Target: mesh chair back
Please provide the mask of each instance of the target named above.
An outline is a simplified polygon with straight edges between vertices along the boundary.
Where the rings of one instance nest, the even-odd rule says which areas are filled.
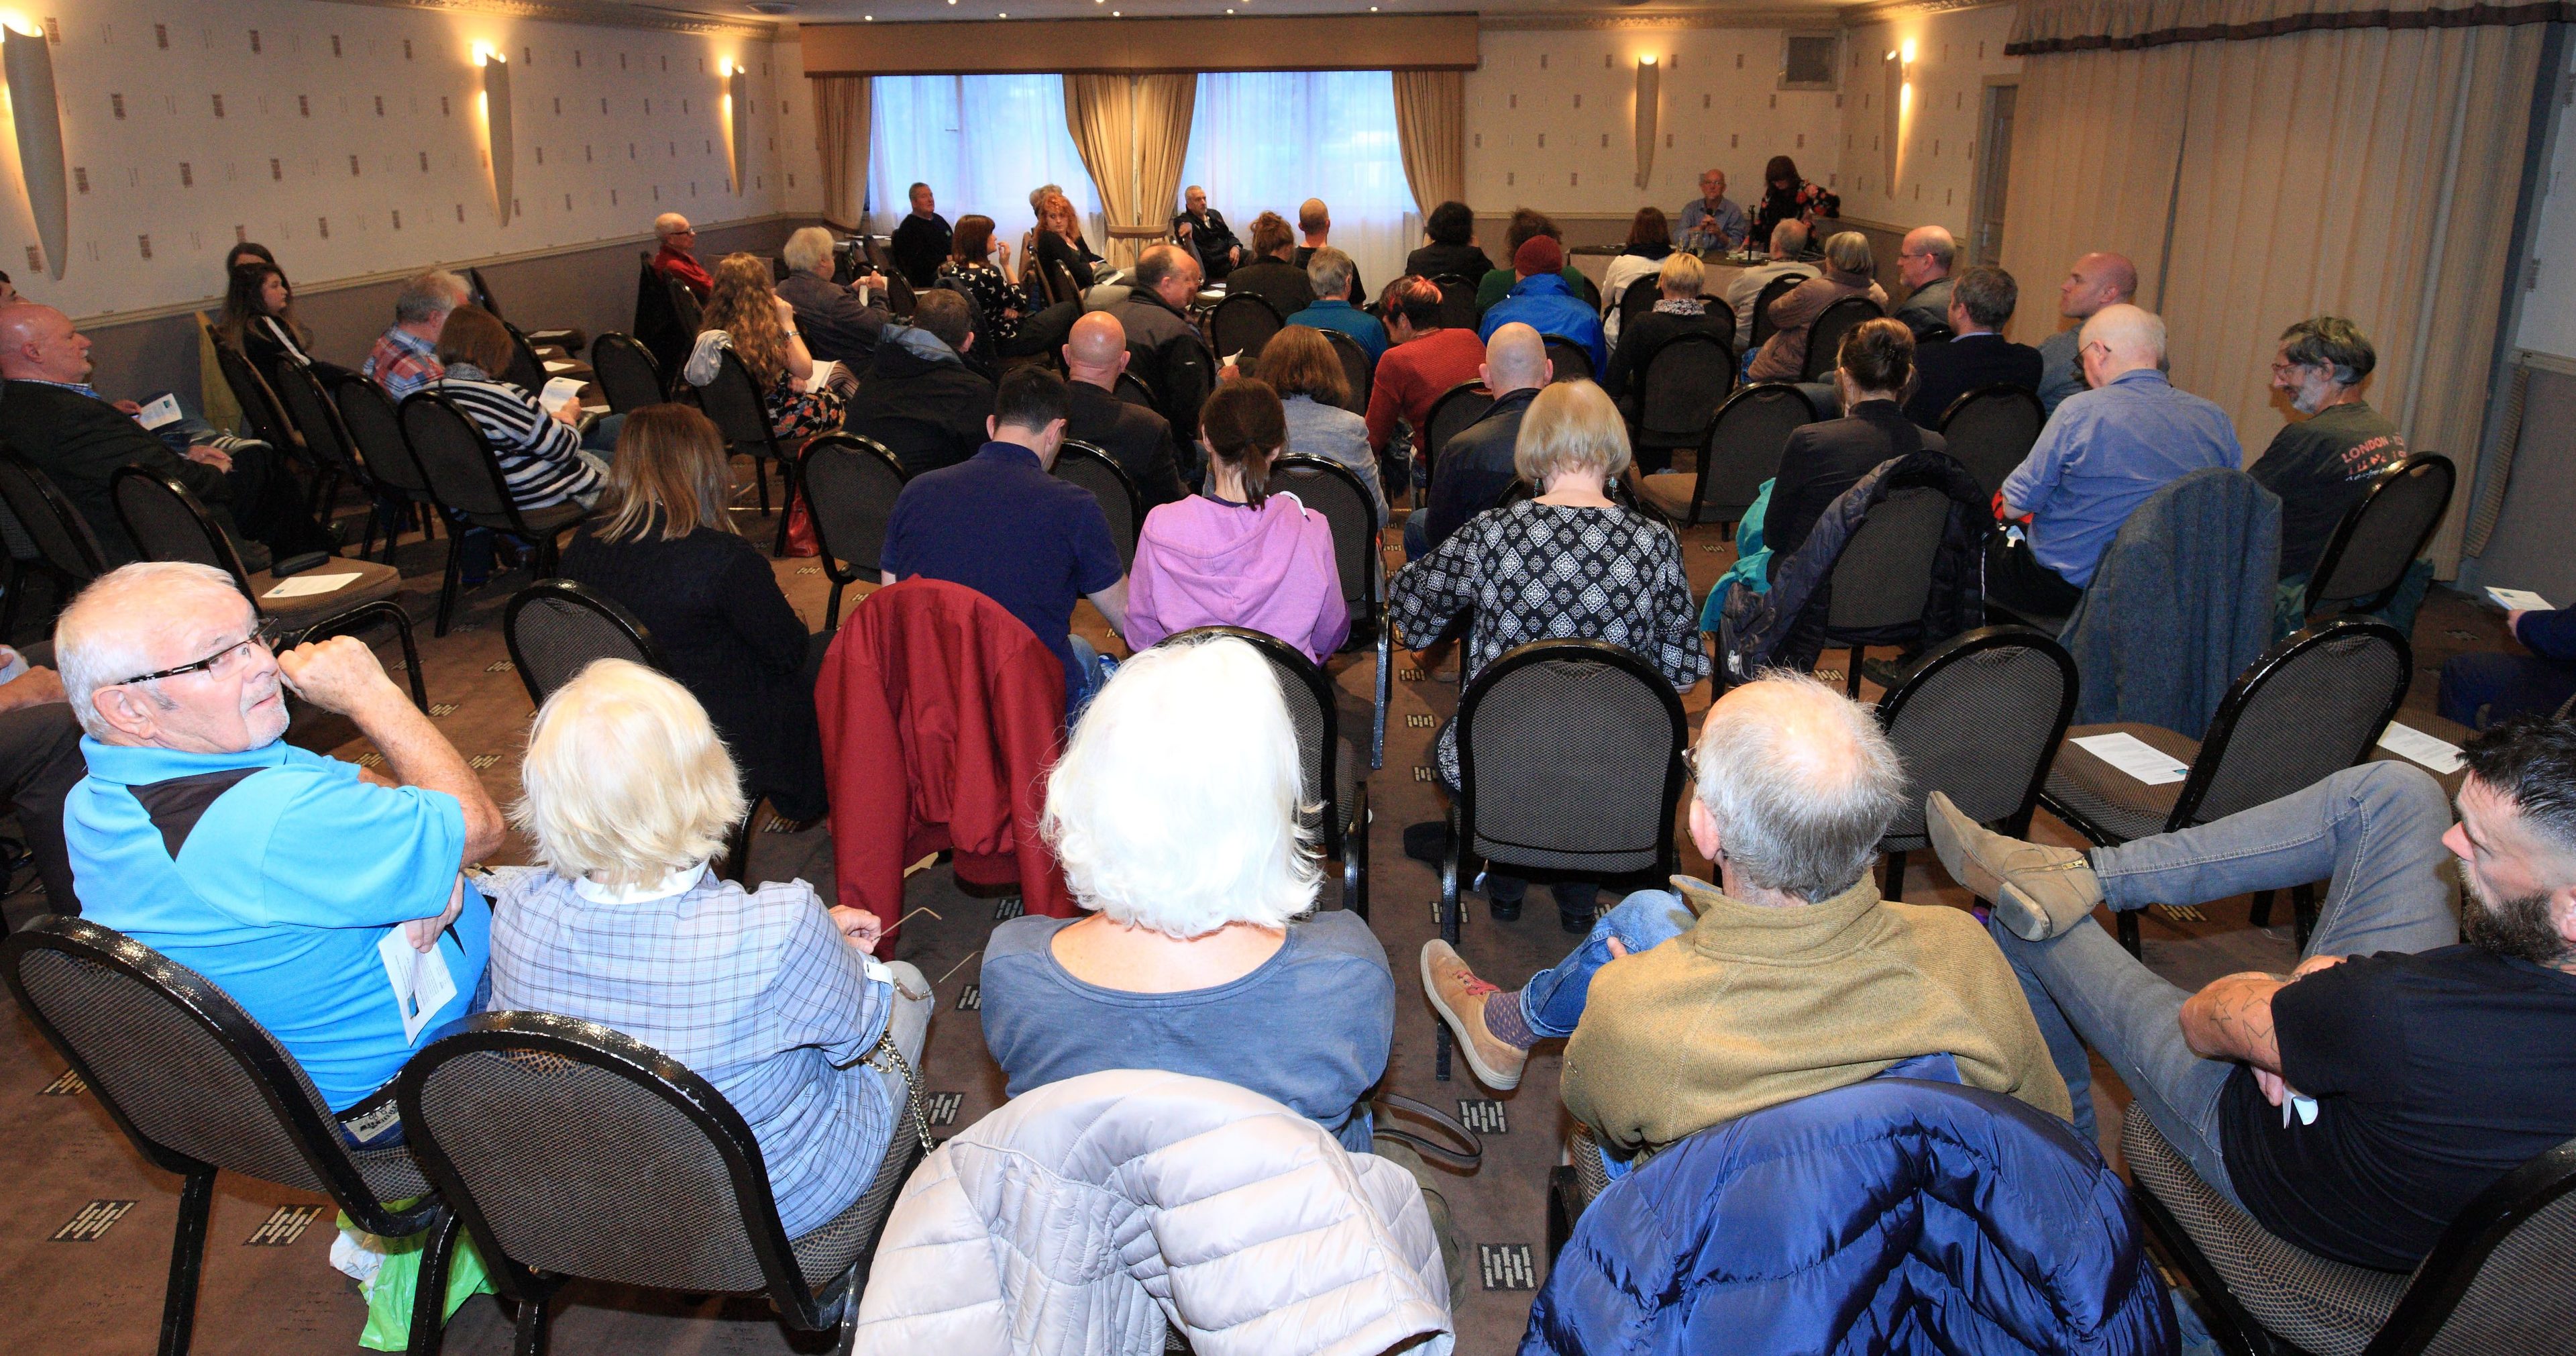
[[[1224,636],[1250,644],[1271,667],[1296,732],[1301,770],[1301,803],[1321,806],[1318,815],[1307,817],[1310,827],[1321,823],[1339,825],[1335,769],[1327,764],[1336,752],[1338,714],[1327,681],[1318,668],[1291,642],[1250,629],[1230,626],[1207,626],[1176,633],[1159,644],[1183,645]]]
[[[103,555],[87,522],[39,470],[13,456],[0,456],[0,495],[49,568],[75,583],[85,583],[106,571]]]
[[[1122,568],[1131,567],[1143,515],[1140,497],[1127,473],[1101,449],[1090,444],[1068,439],[1061,444],[1052,474],[1091,492],[1100,504],[1121,558]]]
[[[1356,413],[1365,413],[1373,375],[1373,364],[1366,350],[1351,335],[1336,329],[1323,329],[1323,333],[1343,367],[1347,388],[1342,406]]]
[[[228,342],[218,339],[214,346],[219,368],[245,417],[252,436],[283,452],[294,448],[295,442],[284,414],[268,381],[241,352]]]
[[[1660,285],[1656,274],[1647,274],[1633,280],[1622,289],[1617,304],[1621,333],[1626,335],[1629,326],[1640,316],[1649,313],[1660,296]]]
[[[1845,334],[1866,320],[1881,317],[1884,313],[1880,307],[1865,296],[1856,295],[1843,298],[1826,307],[1811,325],[1803,375],[1805,381],[1826,380],[1835,367],[1839,348]]]
[[[1543,335],[1545,350],[1550,364],[1552,381],[1589,380],[1595,376],[1589,350],[1574,341],[1563,336]]]
[[[1941,429],[1949,454],[1961,462],[1989,496],[2000,489],[2004,479],[2026,458],[2045,422],[2045,411],[2035,394],[2025,387],[1995,383],[1966,393],[1952,403],[1942,417]]]
[[[1770,315],[1771,305],[1809,278],[1795,274],[1774,279],[1762,287],[1757,295],[1750,335],[1751,343],[1757,348],[1778,330]]]
[[[307,450],[323,464],[354,475],[364,484],[368,481],[365,468],[358,462],[337,410],[325,392],[319,376],[309,368],[291,364],[281,370],[279,395]]]
[[[1969,817],[1987,825],[2012,821],[2033,806],[2048,765],[2071,719],[2078,680],[2073,656],[2043,633],[2023,627],[1993,627],[1962,634],[1931,654],[1877,704],[1881,721],[1902,762],[1907,780],[1902,809],[1883,840],[1894,847],[1911,848],[1925,840],[1925,801],[1933,791],[1945,792]]]
[[[1798,427],[1817,421],[1813,404],[1805,393],[1788,383],[1758,383],[1741,388],[1722,405],[1709,431],[1701,459],[1699,495],[1704,508],[1722,518],[1739,514],[1753,503],[1762,483],[1776,475],[1790,434]]]
[[[664,378],[651,352],[633,337],[613,331],[599,335],[590,346],[590,358],[596,377],[613,413],[622,413],[667,400]]]
[[[2382,477],[2365,498],[2349,512],[2312,573],[2308,596],[2310,610],[2332,601],[2371,599],[2395,590],[2441,520],[2453,493],[2457,472],[2449,458],[2431,453],[2414,455]]]
[[[908,478],[897,455],[880,443],[848,434],[827,434],[810,441],[802,457],[800,477],[813,516],[818,542],[826,561],[844,562],[859,575],[877,580],[884,541],[895,502]]]
[[[1488,665],[1460,700],[1457,727],[1463,789],[1459,803],[1472,853],[1503,865],[1592,871],[1612,875],[1647,871],[1669,864],[1671,827],[1681,785],[1684,722],[1677,695],[1643,660],[1619,647],[1596,641],[1556,640],[1519,647]]]
[[[224,570],[248,591],[238,557],[192,493],[162,474],[140,467],[122,467],[111,477],[111,496],[117,513],[143,560],[196,563]]]
[[[1374,617],[1374,571],[1379,524],[1375,502],[1355,473],[1339,463],[1310,456],[1282,456],[1272,464],[1268,485],[1272,492],[1293,492],[1304,506],[1323,515],[1330,524],[1344,599],[1354,619]]]
[[[1451,438],[1483,417],[1497,398],[1475,381],[1469,381],[1452,388],[1437,399],[1426,417],[1422,440],[1426,464],[1436,469],[1438,455]]]
[[[380,482],[415,497],[429,497],[429,485],[408,444],[399,415],[390,397],[370,379],[344,380],[334,393],[334,402],[347,432],[370,474]]]
[[[2303,631],[2273,650],[2239,678],[2222,701],[2190,775],[2176,802],[2171,828],[2211,821],[2300,791],[2364,758],[2403,700],[2411,675],[2411,648],[2401,633],[2379,621],[2354,619]]]
[[[1720,296],[1702,294],[1698,299],[1704,307],[1704,314],[1710,324],[1729,338],[1730,348],[1733,343],[1731,336],[1737,333],[1738,318],[1732,306]]]
[[[1476,303],[1477,281],[1454,275],[1443,275],[1432,280],[1442,293],[1439,323],[1443,328],[1475,328],[1481,320],[1481,309]]]
[[[543,580],[514,595],[504,611],[506,645],[533,703],[539,705],[593,661],[611,658],[624,659],[659,670],[664,664],[644,625],[623,607],[603,595],[570,580]]]
[[[777,457],[770,420],[760,387],[738,355],[729,348],[719,352],[719,367],[711,383],[699,389],[700,405],[728,442],[728,453],[759,457]]]
[[[1905,625],[1919,620],[1930,594],[1932,566],[1948,519],[1951,500],[1935,488],[1917,486],[1894,491],[1870,510],[1862,525],[1848,540],[1832,571],[1827,625],[1836,631]]]
[[[2454,1265],[2476,1267],[2432,1339],[2420,1349],[2427,1356],[2481,1356],[2492,1352],[2546,1350],[2576,1325],[2576,1141],[2539,1156],[2507,1175],[2462,1214],[2478,1215],[2490,1202],[2505,1207],[2481,1237],[2465,1242]],[[2447,1235],[2419,1272],[2419,1281],[2391,1316],[2391,1329],[2409,1326],[2425,1276],[2447,1261],[2452,1238]],[[2482,1244],[2488,1248],[2482,1259],[2473,1255]]]
[[[404,436],[433,498],[450,512],[501,517],[513,513],[513,506],[504,493],[496,456],[478,425],[432,385],[405,397],[398,410]]]
[[[1284,319],[1265,298],[1249,292],[1229,295],[1214,308],[1208,323],[1211,343],[1220,356],[1242,354],[1247,360],[1258,355],[1263,345],[1285,325]]]
[[[1655,446],[1695,446],[1701,443],[1721,406],[1733,392],[1736,363],[1726,344],[1712,333],[1685,333],[1658,347],[1641,376],[1638,399],[1640,441]]]

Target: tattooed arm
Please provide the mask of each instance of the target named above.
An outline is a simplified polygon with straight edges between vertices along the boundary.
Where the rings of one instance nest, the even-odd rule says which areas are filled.
[[[2205,1058],[2237,1060],[2253,1066],[2275,1102],[2281,1062],[2272,1009],[2274,995],[2298,978],[2343,961],[2343,957],[2319,956],[2308,959],[2290,976],[2261,972],[2242,972],[2213,981],[2185,1002],[2178,1019],[2191,1050]]]

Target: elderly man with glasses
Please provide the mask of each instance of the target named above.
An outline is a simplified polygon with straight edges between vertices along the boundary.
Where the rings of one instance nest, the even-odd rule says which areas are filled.
[[[504,842],[504,818],[474,772],[356,639],[341,636],[278,654],[248,600],[221,570],[185,563],[136,563],[108,573],[79,594],[57,623],[56,656],[89,771],[65,802],[65,833],[82,912],[205,976],[232,997],[297,1059],[354,1144],[372,1148],[398,1140],[388,1084],[412,1051],[474,1009],[489,948],[490,909],[460,871]],[[287,693],[348,718],[383,755],[386,775],[286,744]]]

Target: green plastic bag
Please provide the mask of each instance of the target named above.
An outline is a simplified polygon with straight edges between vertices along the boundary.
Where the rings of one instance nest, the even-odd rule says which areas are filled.
[[[433,1230],[423,1230],[407,1237],[387,1238],[366,1234],[344,1212],[337,1217],[338,1228],[358,1237],[366,1247],[385,1256],[373,1279],[359,1283],[368,1304],[367,1319],[358,1343],[361,1347],[381,1351],[404,1351],[408,1346],[414,1300],[423,1256]],[[450,1318],[468,1299],[479,1293],[497,1293],[470,1235],[460,1231],[450,1266],[441,1322]],[[408,1201],[393,1208],[406,1208]]]

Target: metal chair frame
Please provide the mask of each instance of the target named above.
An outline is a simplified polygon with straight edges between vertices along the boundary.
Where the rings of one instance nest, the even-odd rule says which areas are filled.
[[[375,481],[404,506],[390,527],[383,562],[391,564],[403,517],[411,518],[427,542],[435,537],[435,525],[441,516],[427,479],[411,449],[395,402],[370,379],[344,380],[331,390],[331,399],[350,444]],[[383,422],[351,417],[353,409],[362,402],[373,402]],[[390,445],[371,445],[367,430],[379,429],[378,442],[390,434]]]
[[[289,420],[266,375],[241,350],[210,328],[218,367],[249,424],[254,437],[273,446],[281,455],[291,456],[302,450]]]
[[[2416,453],[2382,474],[2363,500],[2346,513],[2309,576],[2309,582],[2302,597],[2302,618],[2325,604],[2343,600],[2347,611],[2367,613],[2386,607],[2404,583],[2405,571],[2401,569],[2396,579],[2373,594],[2342,600],[2319,597],[2316,591],[2320,582],[2329,582],[2363,522],[2382,498],[2408,480],[2423,475],[2441,475],[2446,483],[2441,501],[2419,534],[2407,559],[2419,558],[2444,519],[2456,486],[2457,470],[2449,458],[2436,453]]]
[[[1355,413],[1365,413],[1373,385],[1373,363],[1366,350],[1348,333],[1338,329],[1325,328],[1321,331],[1343,368],[1348,389],[1342,407]]]
[[[613,413],[627,413],[646,404],[662,403],[668,399],[669,387],[651,350],[631,335],[612,331],[600,334],[591,344],[591,360],[594,374]],[[612,371],[619,363],[641,362],[641,375],[649,375],[654,399],[647,401],[634,400],[635,392],[625,379],[640,374],[632,370],[612,376]],[[611,351],[617,355],[615,359],[608,358]]]
[[[1367,574],[1364,623],[1374,630],[1373,642],[1376,654],[1370,758],[1371,769],[1382,768],[1386,722],[1391,703],[1392,627],[1387,617],[1388,583],[1380,546],[1373,546]],[[1276,458],[1269,469],[1274,487],[1280,483],[1280,472],[1287,471],[1338,479],[1357,502],[1365,506],[1370,516],[1369,542],[1382,543],[1384,524],[1365,485],[1350,468],[1327,458],[1292,454]]]
[[[1427,502],[1429,486],[1436,473],[1438,455],[1449,440],[1445,437],[1434,440],[1434,432],[1440,428],[1444,411],[1452,406],[1481,399],[1483,404],[1478,411],[1489,410],[1498,398],[1478,380],[1468,380],[1450,388],[1434,400],[1425,417],[1423,429],[1417,431],[1417,440],[1421,445],[1424,467],[1424,485],[1416,507]]]
[[[1855,528],[1828,574],[1828,579],[1840,583],[1838,577],[1853,548],[1861,544],[1872,519],[1883,511],[1893,512],[1891,507],[1902,495],[1915,502],[1925,495],[1941,497],[1943,522],[1947,520],[1947,497],[1937,488],[1925,486],[1906,486],[1894,490],[1868,511],[1859,527]],[[1857,700],[1862,677],[1861,668],[1867,643],[1833,627],[1830,618],[1835,601],[1829,600],[1823,643],[1826,648],[1845,646],[1850,654],[1847,669],[1847,695]],[[1943,529],[1937,526],[1931,544],[1933,558],[1937,560]],[[1834,600],[1847,600],[1848,596],[1838,586],[1833,593]],[[1927,590],[1931,587],[1928,561],[1922,576]],[[1909,623],[1910,634],[1919,637],[1920,628]],[[1874,548],[1878,543],[1874,533],[1868,541]]]
[[[542,689],[521,645],[519,625],[520,614],[534,602],[545,601],[577,607],[595,613],[625,635],[636,649],[635,660],[655,670],[667,672],[665,661],[648,628],[626,608],[605,595],[570,579],[538,580],[512,596],[504,608],[503,629],[508,654],[534,706],[542,706],[552,691]]]
[[[1716,453],[1715,442],[1718,434],[1725,425],[1728,412],[1740,403],[1749,404],[1780,398],[1782,392],[1795,396],[1804,406],[1809,417],[1806,422],[1816,422],[1813,398],[1792,382],[1758,382],[1739,386],[1718,408],[1700,442],[1699,464],[1691,502],[1683,526],[1696,526],[1708,511],[1708,499]],[[1729,522],[1728,530],[1731,537],[1733,524]]]
[[[1579,342],[1563,335],[1547,334],[1541,336],[1551,370],[1551,382],[1576,379],[1591,380],[1596,376],[1589,349]]]
[[[77,590],[108,570],[90,524],[41,471],[14,454],[0,457],[0,495],[38,549],[38,563],[57,583],[52,608],[57,614]],[[6,582],[5,617],[0,617],[0,635],[13,634],[25,582],[26,564],[12,557]],[[69,544],[76,559],[59,559],[48,547],[48,537],[29,524],[45,521]]]
[[[1267,316],[1270,328],[1260,341],[1243,344],[1237,349],[1248,357],[1257,356],[1259,346],[1285,326],[1285,320],[1268,300],[1256,293],[1229,293],[1210,313],[1208,331],[1212,347],[1222,350],[1232,327],[1227,322],[1232,313],[1247,313],[1257,317]]]
[[[1678,448],[1705,444],[1719,414],[1734,395],[1736,360],[1731,344],[1712,332],[1696,331],[1679,334],[1661,344],[1636,373],[1638,413],[1632,431],[1632,444],[1641,447]],[[1650,389],[1654,387],[1656,367],[1665,356],[1688,347],[1715,346],[1725,358],[1722,368],[1728,377],[1726,393],[1709,407],[1708,418],[1686,438],[1681,438],[1672,430],[1649,429],[1645,422]]]
[[[758,412],[757,438],[750,429],[724,427],[726,420],[714,410],[707,411],[727,439],[727,453],[746,455],[754,462],[760,511],[769,514],[768,464],[774,462],[779,466],[782,488],[773,556],[785,555],[788,526],[797,497],[796,461],[781,447],[768,413],[766,398],[737,353],[728,347],[717,352],[719,368],[710,386],[701,390],[701,406],[706,391],[725,384],[738,384],[734,399],[740,400],[748,392],[747,409]]]
[[[290,418],[294,418],[306,447],[322,470],[313,497],[314,516],[321,520],[336,498],[340,482],[346,478],[369,497],[369,510],[357,555],[365,560],[379,521],[385,523],[388,560],[397,527],[393,505],[408,496],[378,480],[364,461],[339,405],[316,371],[299,366],[282,374],[283,397],[300,394],[310,400],[311,419],[296,417],[300,402],[291,398],[282,399]]]
[[[1356,804],[1349,807],[1349,827],[1346,832],[1338,793],[1339,723],[1335,699],[1337,691],[1321,669],[1293,644],[1260,631],[1231,625],[1213,625],[1194,628],[1166,637],[1157,647],[1224,637],[1243,641],[1260,651],[1276,672],[1291,675],[1306,687],[1321,714],[1320,760],[1309,795],[1320,804],[1321,847],[1323,856],[1343,862],[1343,905],[1364,920],[1369,917],[1368,876],[1369,787],[1365,772],[1355,779]]]
[[[819,550],[819,562],[830,583],[825,634],[835,634],[841,619],[841,603],[845,587],[874,575],[872,582],[884,583],[882,567],[843,566],[828,533],[823,514],[817,509],[809,514]],[[813,498],[809,466],[817,455],[829,452],[843,452],[880,459],[902,485],[909,479],[898,456],[875,439],[849,433],[828,433],[809,440],[800,459],[799,482],[805,486],[810,510]]]
[[[1828,305],[1808,326],[1809,340],[1802,368],[1801,380],[1810,382],[1825,381],[1834,370],[1841,337],[1865,320],[1885,317],[1885,311],[1865,296],[1856,294],[1842,298]],[[1840,315],[1854,318],[1837,321]]]
[[[1444,274],[1429,279],[1442,292],[1441,323],[1443,327],[1475,328],[1481,320],[1482,310],[1475,302],[1479,284],[1477,280],[1454,274]]]
[[[2003,625],[1983,627],[1963,633],[1924,654],[1903,671],[1875,705],[1881,726],[1893,739],[1908,704],[1948,668],[1984,652],[2001,649],[2028,649],[2042,654],[2055,661],[2064,678],[2059,704],[2025,792],[2015,810],[1999,822],[2003,833],[2025,838],[2056,753],[2069,729],[2079,690],[2079,670],[2070,652],[2044,633],[2025,626]],[[1901,899],[1909,852],[1882,848],[1884,867],[1883,896],[1891,900]]]
[[[2035,393],[2030,388],[2011,383],[1991,383],[1964,392],[1946,407],[1940,418],[1942,432],[1946,438],[1950,437],[1950,427],[1963,411],[1982,401],[2004,400],[2025,403],[2040,414],[2038,422],[2034,427],[2044,426],[2046,416]],[[1981,486],[1991,494],[2000,488],[2002,476],[1998,476],[1993,484],[1984,484],[1984,476],[1978,476]],[[1958,455],[1954,446],[1951,454],[1955,459]],[[1977,467],[1969,466],[1971,473],[1976,473]],[[2015,458],[2016,466],[2022,458]],[[2028,456],[2026,447],[2022,456]],[[2008,467],[2004,474],[2011,474]]]
[[[398,411],[408,444],[411,408],[416,404],[435,404],[472,436],[482,454],[482,463],[500,505],[507,532],[538,545],[532,568],[539,578],[553,577],[559,562],[558,535],[579,529],[582,519],[576,518],[542,534],[527,525],[524,514],[511,495],[497,455],[478,423],[435,387],[425,387],[404,398]],[[470,521],[465,514],[449,507],[432,483],[429,492],[442,515],[448,518],[450,546],[433,636],[445,636],[461,586],[461,567],[464,532]],[[423,481],[430,482],[423,464]]]
[[[1141,533],[1145,510],[1139,490],[1124,468],[1098,446],[1078,440],[1064,439],[1060,446],[1050,474],[1064,479],[1067,467],[1072,464],[1083,464],[1108,475],[1123,489],[1130,515],[1126,539],[1122,544],[1122,562],[1131,564]]]
[[[1788,275],[1771,280],[1762,287],[1756,297],[1750,335],[1751,346],[1758,350],[1778,328],[1769,315],[1771,304],[1813,276]]]

